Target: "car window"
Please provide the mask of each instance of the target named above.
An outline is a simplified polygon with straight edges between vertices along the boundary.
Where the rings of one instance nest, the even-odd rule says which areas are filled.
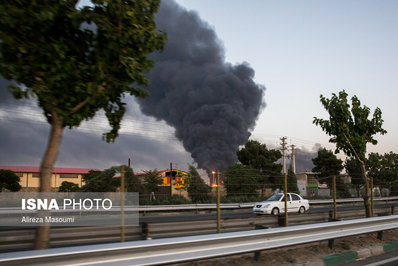
[[[275,194],[273,195],[266,200],[267,201],[279,201],[282,197],[283,199],[283,194]]]
[[[295,194],[291,194],[291,197],[293,201],[296,201],[301,200],[299,196]]]

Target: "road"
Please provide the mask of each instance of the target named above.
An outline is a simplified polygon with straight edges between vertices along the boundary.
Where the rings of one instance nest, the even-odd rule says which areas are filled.
[[[189,221],[212,220],[216,220],[216,213],[214,210],[213,213],[205,214],[193,214],[171,215],[160,215],[158,216],[154,213],[147,216],[142,216],[138,219],[140,223],[144,222],[148,223],[163,222],[174,222]],[[245,210],[244,212],[221,211],[221,219],[240,218],[244,218],[257,217],[251,210],[249,211]],[[342,211],[346,211],[359,210],[364,209],[364,205],[359,205],[355,206],[338,206],[337,212]],[[306,212],[311,213],[322,213],[334,210],[332,206],[329,207],[325,207],[311,208]],[[398,206],[398,203],[394,203],[392,204],[375,204],[375,209],[378,208],[385,207]]]

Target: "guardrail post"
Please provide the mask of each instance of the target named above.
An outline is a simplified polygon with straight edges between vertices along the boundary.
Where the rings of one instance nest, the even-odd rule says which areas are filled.
[[[261,255],[261,251],[255,251],[254,255],[254,259],[256,262],[259,261]]]
[[[329,239],[328,241],[328,245],[329,249],[333,249],[334,241],[334,239]]]
[[[278,226],[282,227],[285,226],[285,215],[283,215],[279,214],[278,217]]]
[[[148,223],[144,223],[146,222],[142,223],[142,239],[145,240],[149,239],[149,228]]]
[[[254,259],[256,262],[260,260],[259,259],[261,255],[261,251],[255,251],[254,254]],[[261,225],[255,224],[255,230],[262,229],[267,229],[269,228]]]
[[[378,233],[377,231],[377,239],[382,240],[383,240],[383,231],[379,231]]]
[[[394,206],[391,206],[391,215],[394,215]]]

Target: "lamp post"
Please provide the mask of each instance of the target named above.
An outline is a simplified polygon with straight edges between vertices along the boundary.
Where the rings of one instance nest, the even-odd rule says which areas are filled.
[[[210,181],[210,186],[212,187],[214,183],[215,177],[216,172],[214,170],[210,173],[212,173],[212,179]]]

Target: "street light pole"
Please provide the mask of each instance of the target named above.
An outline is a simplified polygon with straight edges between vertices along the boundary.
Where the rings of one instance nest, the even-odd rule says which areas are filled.
[[[215,173],[216,173],[213,169],[212,173],[212,177],[210,181],[210,187],[211,185],[211,188],[214,183],[215,177]]]

